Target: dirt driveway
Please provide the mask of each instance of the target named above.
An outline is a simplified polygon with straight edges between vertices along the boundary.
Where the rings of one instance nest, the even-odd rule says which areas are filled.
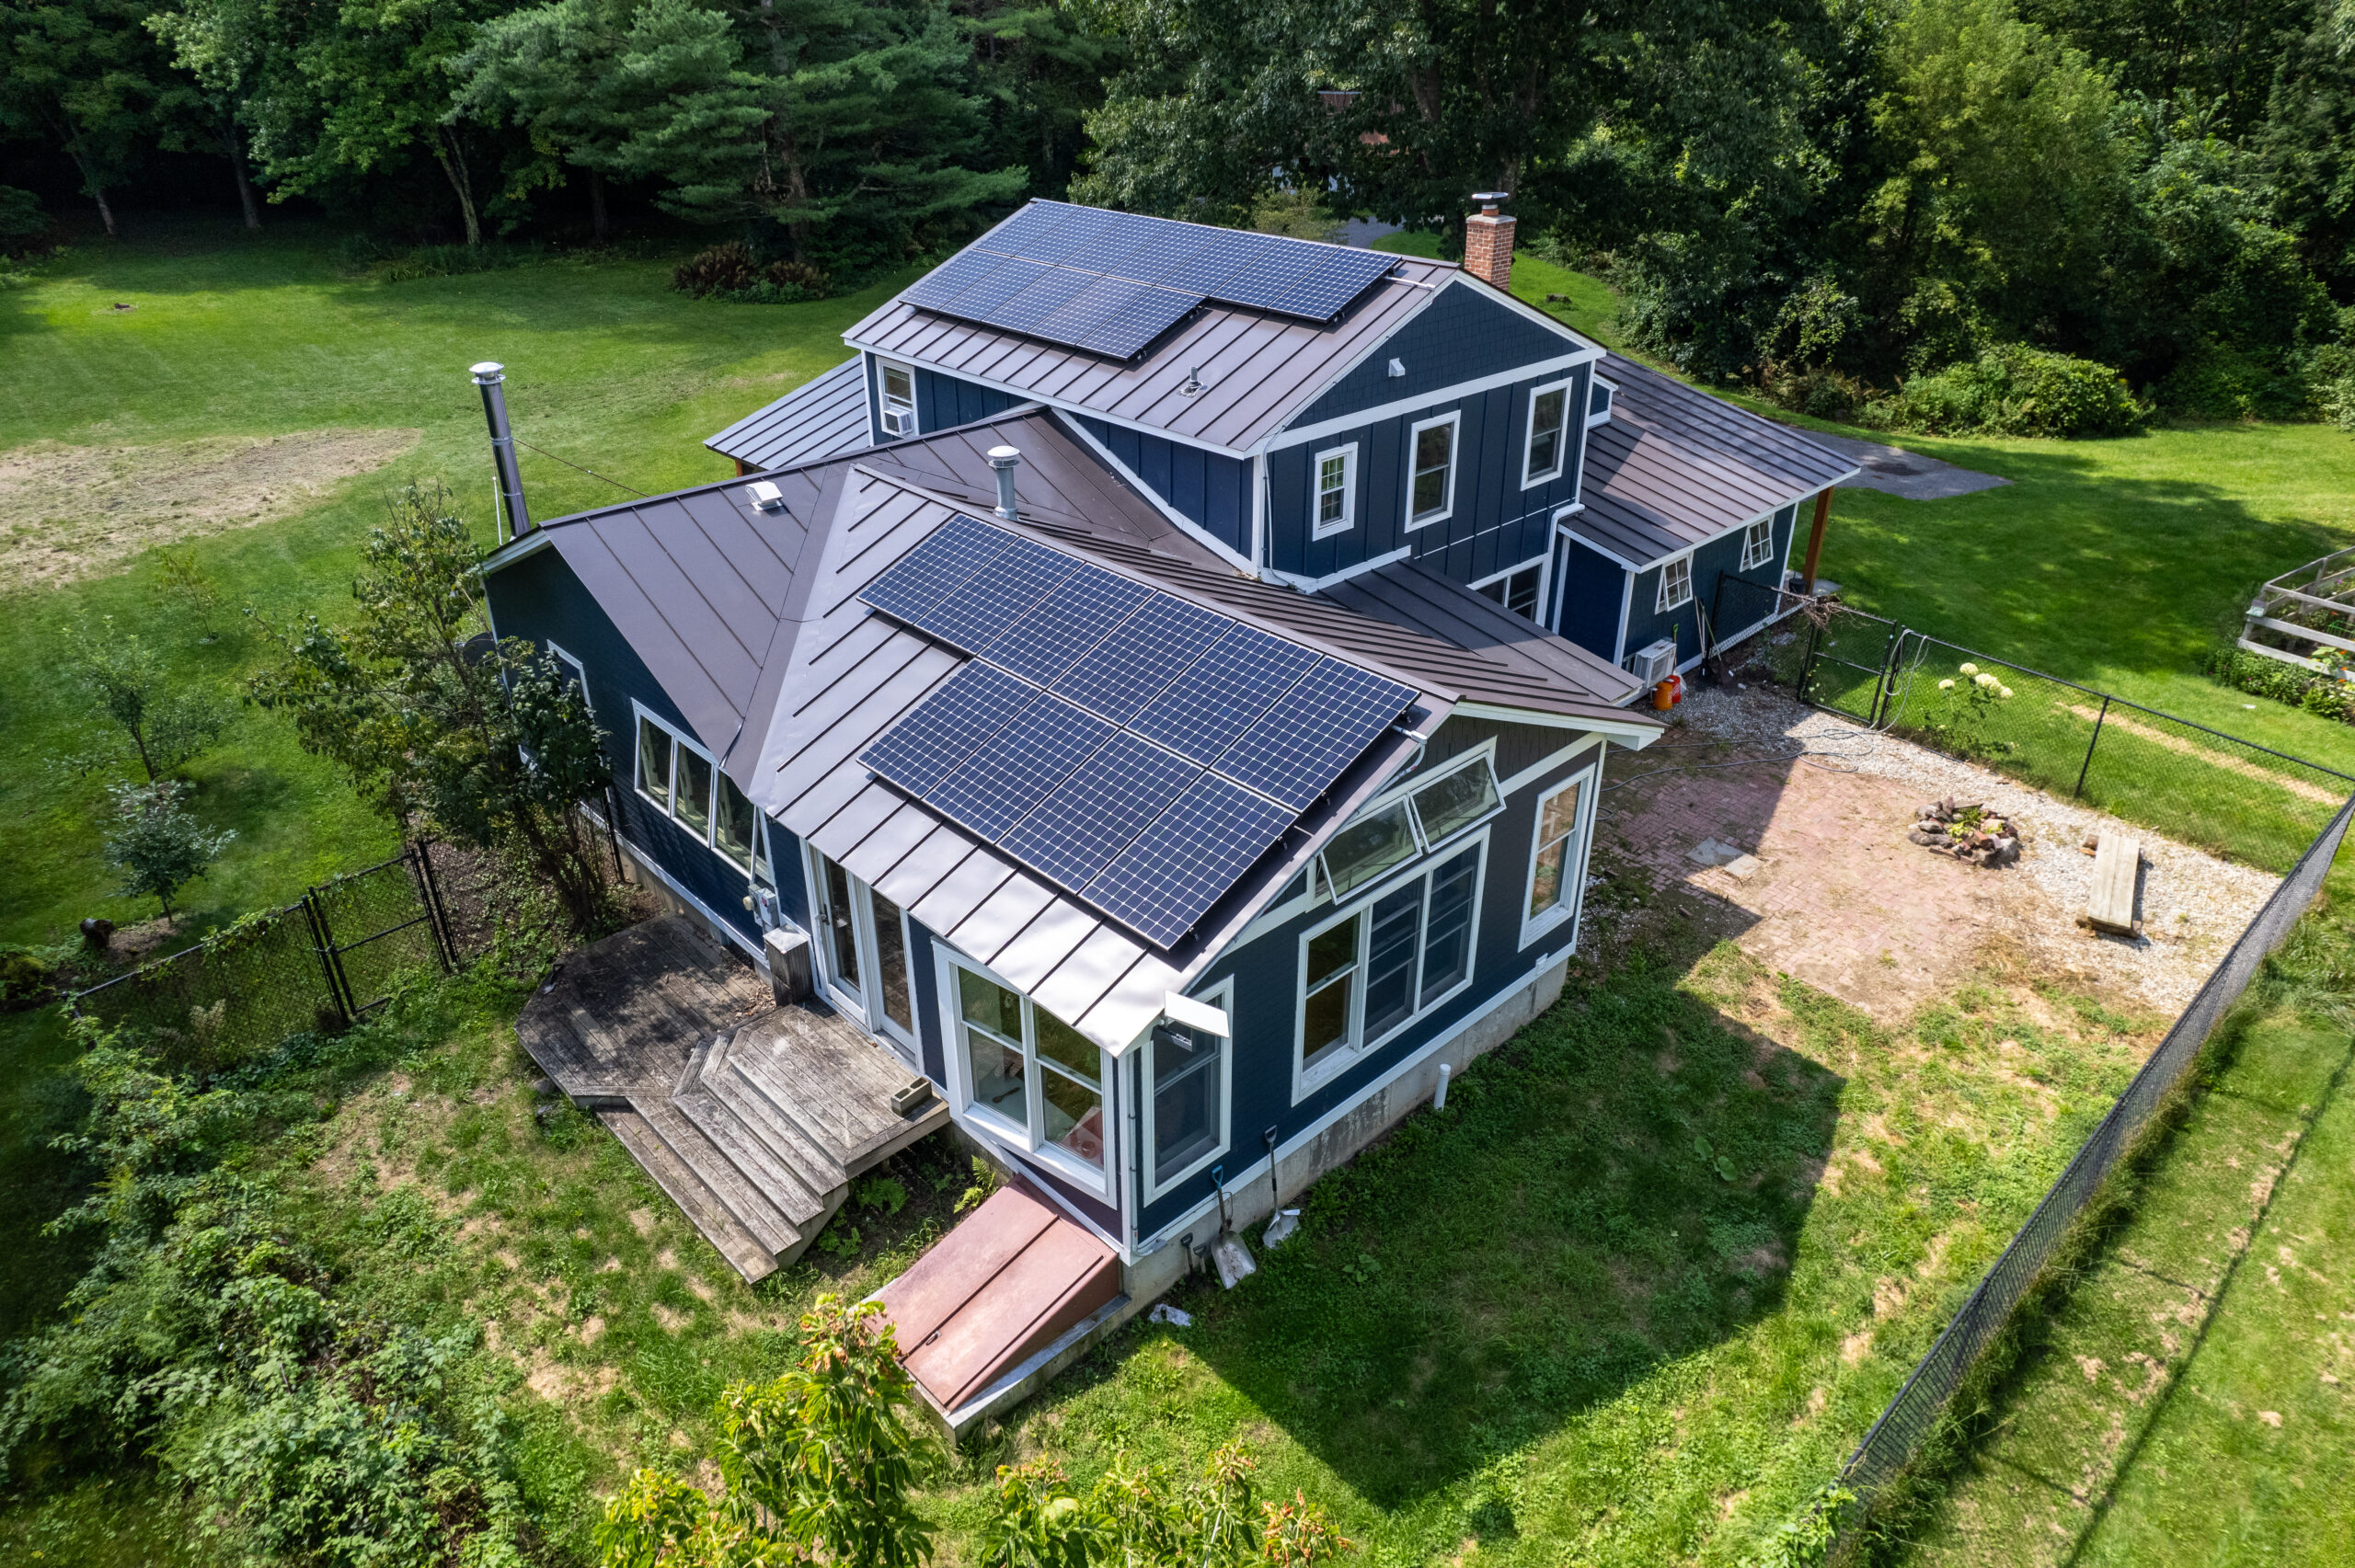
[[[2147,858],[2141,903],[2146,935],[2132,939],[2095,937],[2079,927],[2093,864],[2081,847],[2089,832],[2123,824],[1987,772],[1755,689],[1746,692],[1699,691],[1678,711],[1675,729],[1648,750],[1613,756],[1597,829],[1598,869],[1682,891],[1715,910],[1727,933],[1761,961],[1893,1024],[1970,973],[1995,944],[2030,959],[2040,972],[2112,989],[2142,1006],[2179,1012],[2278,880],[2132,827]],[[1946,795],[1986,803],[2022,827],[2020,864],[1993,872],[1962,864],[1907,842],[1905,834],[1920,805]],[[1745,758],[1785,759],[1729,767]]]

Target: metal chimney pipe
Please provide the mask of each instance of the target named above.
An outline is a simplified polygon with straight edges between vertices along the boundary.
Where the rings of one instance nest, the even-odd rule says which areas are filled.
[[[986,459],[995,473],[998,498],[995,511],[999,517],[1011,521],[1018,519],[1015,472],[1020,462],[1019,450],[1008,444],[990,449]]]
[[[470,367],[473,379],[481,391],[492,448],[500,502],[505,514],[509,539],[520,538],[534,527],[525,504],[515,450],[503,393],[503,365],[495,361],[485,361]]]

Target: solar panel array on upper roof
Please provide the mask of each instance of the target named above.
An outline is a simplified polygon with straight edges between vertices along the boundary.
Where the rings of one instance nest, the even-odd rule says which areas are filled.
[[[875,608],[976,658],[872,744],[860,760],[883,777],[1166,949],[1176,944],[1410,705],[1413,689],[961,515],[872,582],[860,597]]]
[[[1212,302],[1320,322],[1330,322],[1396,264],[1385,254],[1036,200],[917,283],[902,297],[923,309],[1120,359],[1132,358],[1199,306]]]

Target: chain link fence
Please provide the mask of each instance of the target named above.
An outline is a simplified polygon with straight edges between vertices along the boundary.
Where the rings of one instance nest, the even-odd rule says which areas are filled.
[[[1747,676],[1789,689],[1800,700],[1990,768],[2224,856],[2279,872],[2296,861],[2355,784],[2354,777],[2130,701],[1915,631],[1889,619],[1729,577],[1720,584],[1717,624],[1764,628],[1724,656]]]
[[[441,902],[431,848],[413,845],[393,858],[307,889],[302,898],[281,908],[260,911],[181,952],[72,996],[75,1013],[149,1036],[178,1066],[207,1070],[271,1047],[294,1032],[339,1030],[389,1000],[403,982],[421,973],[445,971],[479,955],[481,945],[454,924]]]
[[[2074,1230],[2099,1205],[2109,1176],[2138,1150],[2185,1085],[2208,1038],[2319,894],[2355,813],[2355,798],[2349,798],[2305,850],[1962,1307],[1849,1459],[1842,1479],[1864,1506],[1850,1527],[1870,1520],[1875,1504],[1943,1448],[1936,1442],[1954,1399],[2024,1300],[2044,1282],[2048,1269],[2069,1259]]]

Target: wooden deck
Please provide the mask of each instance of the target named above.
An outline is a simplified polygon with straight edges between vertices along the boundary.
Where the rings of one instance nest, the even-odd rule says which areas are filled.
[[[843,1203],[852,1178],[948,1122],[947,1105],[932,1095],[900,1116],[891,1102],[913,1076],[896,1056],[842,1016],[818,1006],[778,1007],[759,974],[680,916],[645,922],[569,955],[523,1013],[516,1027],[525,1049],[566,1094],[596,1114],[748,1282],[795,1260]]]

